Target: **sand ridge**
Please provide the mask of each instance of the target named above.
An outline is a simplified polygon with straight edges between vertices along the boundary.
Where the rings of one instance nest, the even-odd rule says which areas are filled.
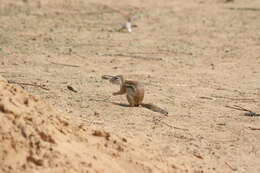
[[[22,89],[21,87],[8,84],[4,79],[0,78],[0,122],[1,120],[0,132],[1,136],[0,141],[0,151],[1,161],[0,168],[1,172],[34,172],[38,171],[43,172],[102,172],[106,171],[117,172],[129,172],[130,170],[136,172],[148,172],[153,170],[160,173],[170,168],[163,167],[160,169],[154,166],[166,165],[157,161],[151,162],[152,155],[136,146],[130,144],[127,138],[117,136],[102,130],[96,129],[92,129],[85,125],[76,121],[70,117],[58,112],[51,106],[40,98],[33,96]]]

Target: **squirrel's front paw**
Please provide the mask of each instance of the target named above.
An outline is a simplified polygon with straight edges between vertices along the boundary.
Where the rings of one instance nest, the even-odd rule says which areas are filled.
[[[117,95],[117,93],[112,93],[113,96]]]

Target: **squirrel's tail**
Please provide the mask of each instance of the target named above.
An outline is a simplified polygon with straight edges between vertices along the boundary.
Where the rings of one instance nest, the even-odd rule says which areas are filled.
[[[102,79],[109,80],[115,76],[108,75],[104,75],[103,74]]]
[[[141,106],[151,110],[155,112],[156,112],[160,113],[164,115],[168,115],[168,112],[165,110],[155,105],[151,104],[141,104]]]

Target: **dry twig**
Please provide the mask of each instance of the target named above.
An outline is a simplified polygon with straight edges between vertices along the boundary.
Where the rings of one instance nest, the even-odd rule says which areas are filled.
[[[256,100],[251,98],[233,98],[224,96],[212,95],[211,97],[215,98],[219,98],[232,100],[239,101],[249,101],[256,102]]]
[[[68,89],[71,91],[75,92],[75,93],[79,92],[72,87],[73,86],[68,85],[67,88]]]
[[[66,64],[53,62],[49,61],[51,63],[57,65],[67,66],[72,67],[81,67],[78,65]]]
[[[246,116],[260,116],[260,114],[257,113],[250,110],[237,105],[233,105],[235,106],[225,106],[225,107],[238,110],[243,111],[247,112],[243,114]]]
[[[250,127],[248,128],[251,130],[260,130],[260,128]]]
[[[164,59],[161,58],[149,57],[148,57],[136,55],[130,55],[119,53],[115,54],[105,54],[102,56],[109,56],[116,57],[114,56],[125,57],[138,59],[149,60],[159,61]]]
[[[232,167],[228,162],[225,162],[225,163],[231,170],[236,171],[237,171],[237,169]]]
[[[9,81],[7,82],[13,84],[24,85],[38,87],[45,90],[50,90],[50,89],[45,87],[41,85],[28,83],[21,82]]]

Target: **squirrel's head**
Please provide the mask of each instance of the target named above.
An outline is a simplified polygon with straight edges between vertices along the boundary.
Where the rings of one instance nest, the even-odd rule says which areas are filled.
[[[122,75],[118,75],[113,77],[109,80],[112,84],[115,84],[120,85],[123,81],[124,80]]]

